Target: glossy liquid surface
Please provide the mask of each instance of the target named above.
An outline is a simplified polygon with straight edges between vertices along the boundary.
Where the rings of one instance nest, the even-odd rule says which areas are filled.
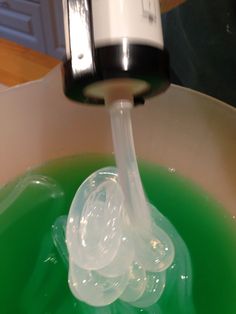
[[[99,156],[78,156],[55,161],[34,170],[0,190],[0,250],[1,254],[0,267],[0,314],[7,314],[15,313],[22,314],[43,314],[56,313],[60,314],[75,313],[121,314],[126,313],[179,314],[188,314],[196,313],[215,313],[234,314],[236,310],[236,301],[235,297],[236,285],[236,229],[235,220],[231,217],[213,200],[190,182],[173,172],[158,166],[141,163],[140,168],[144,187],[149,200],[170,220],[184,240],[189,250],[192,262],[193,276],[193,288],[192,295],[185,299],[179,299],[178,289],[172,289],[171,294],[165,293],[156,306],[146,310],[139,310],[128,306],[124,303],[117,302],[109,307],[96,309],[79,302],[72,296],[67,283],[67,269],[52,241],[51,227],[58,216],[68,213],[71,201],[78,187],[89,174],[98,169],[113,164],[110,158]],[[180,278],[178,282],[172,283],[177,287],[181,287],[181,281],[186,278]]]

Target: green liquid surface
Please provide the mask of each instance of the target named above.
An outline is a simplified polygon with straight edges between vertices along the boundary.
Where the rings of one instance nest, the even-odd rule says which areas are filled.
[[[67,270],[52,240],[51,228],[57,217],[68,213],[73,196],[81,183],[93,172],[100,168],[113,165],[112,159],[108,157],[88,155],[56,160],[31,171],[15,181],[2,188],[0,194],[0,314],[70,314],[79,313],[118,314],[141,313],[164,314],[188,314],[196,313],[216,313],[232,314],[236,313],[236,300],[235,296],[236,288],[236,229],[235,220],[215,201],[198,187],[179,175],[159,166],[141,163],[140,168],[143,184],[149,201],[153,204],[169,219],[185,242],[188,248],[192,263],[193,280],[191,302],[192,306],[188,306],[189,300],[178,306],[178,293],[174,291],[168,299],[162,298],[156,306],[146,310],[131,308],[117,302],[107,308],[94,308],[76,300],[72,295],[67,284]]]

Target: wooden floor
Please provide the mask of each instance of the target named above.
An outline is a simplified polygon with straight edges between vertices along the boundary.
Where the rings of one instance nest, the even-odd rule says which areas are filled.
[[[34,80],[41,78],[57,65],[60,61],[44,54],[34,51],[30,49],[4,39],[0,39],[0,83],[8,86],[12,86]]]

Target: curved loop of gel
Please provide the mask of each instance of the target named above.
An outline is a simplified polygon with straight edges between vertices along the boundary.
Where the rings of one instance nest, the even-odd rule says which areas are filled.
[[[71,262],[70,261],[69,276],[69,285],[72,292],[76,297],[85,302],[93,306],[103,306],[108,305],[112,303],[120,297],[127,285],[128,279],[127,273],[118,277],[110,278],[104,277],[95,271],[90,271],[84,270],[79,267]]]
[[[72,203],[69,214],[68,219],[66,235],[70,259],[79,267],[89,270],[97,270],[105,267],[110,264],[115,257],[121,244],[122,234],[122,214],[123,194],[117,181],[117,176],[114,168],[111,167],[100,170],[94,173],[82,183],[77,192]]]
[[[152,223],[152,228],[150,232],[148,230],[145,234],[143,231],[140,235],[136,230],[135,237],[139,240],[134,241],[136,250],[136,254],[138,261],[145,267],[146,271],[153,272],[161,272],[169,268],[172,263],[174,258],[175,252],[174,246],[171,240],[168,236],[165,231],[164,231],[158,226],[154,223]]]
[[[146,284],[146,288],[141,298],[134,302],[131,302],[132,305],[140,308],[144,308],[149,307],[157,302],[160,298],[164,290],[166,282],[166,273],[164,272],[157,272],[155,273],[146,273],[146,278],[147,282]]]
[[[146,288],[147,282],[146,277],[146,273],[144,269],[141,265],[136,262],[135,262],[130,266],[129,275],[128,273],[129,279],[129,281],[127,286],[120,298],[122,301],[129,302],[134,302],[140,298],[143,294]]]
[[[63,196],[63,192],[54,180],[51,179],[42,175],[37,174],[33,174],[29,172],[18,181],[14,187],[10,189],[8,193],[1,199],[0,204],[0,214],[4,213],[5,210],[11,206],[27,188],[35,186],[39,186],[43,189],[47,189],[49,191],[50,195],[50,196],[55,198],[61,196]]]

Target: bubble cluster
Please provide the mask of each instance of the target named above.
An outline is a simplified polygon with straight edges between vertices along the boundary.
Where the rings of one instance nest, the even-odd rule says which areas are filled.
[[[67,221],[66,232],[66,242],[69,254],[69,286],[75,297],[93,306],[103,306],[108,305],[119,299],[137,307],[148,307],[157,302],[164,290],[166,281],[166,271],[173,262],[175,252],[173,244],[167,233],[150,219],[150,228],[140,228],[140,224],[136,224],[129,215],[129,211],[118,177],[117,169],[113,167],[108,167],[95,172],[82,183],[73,199]]]

